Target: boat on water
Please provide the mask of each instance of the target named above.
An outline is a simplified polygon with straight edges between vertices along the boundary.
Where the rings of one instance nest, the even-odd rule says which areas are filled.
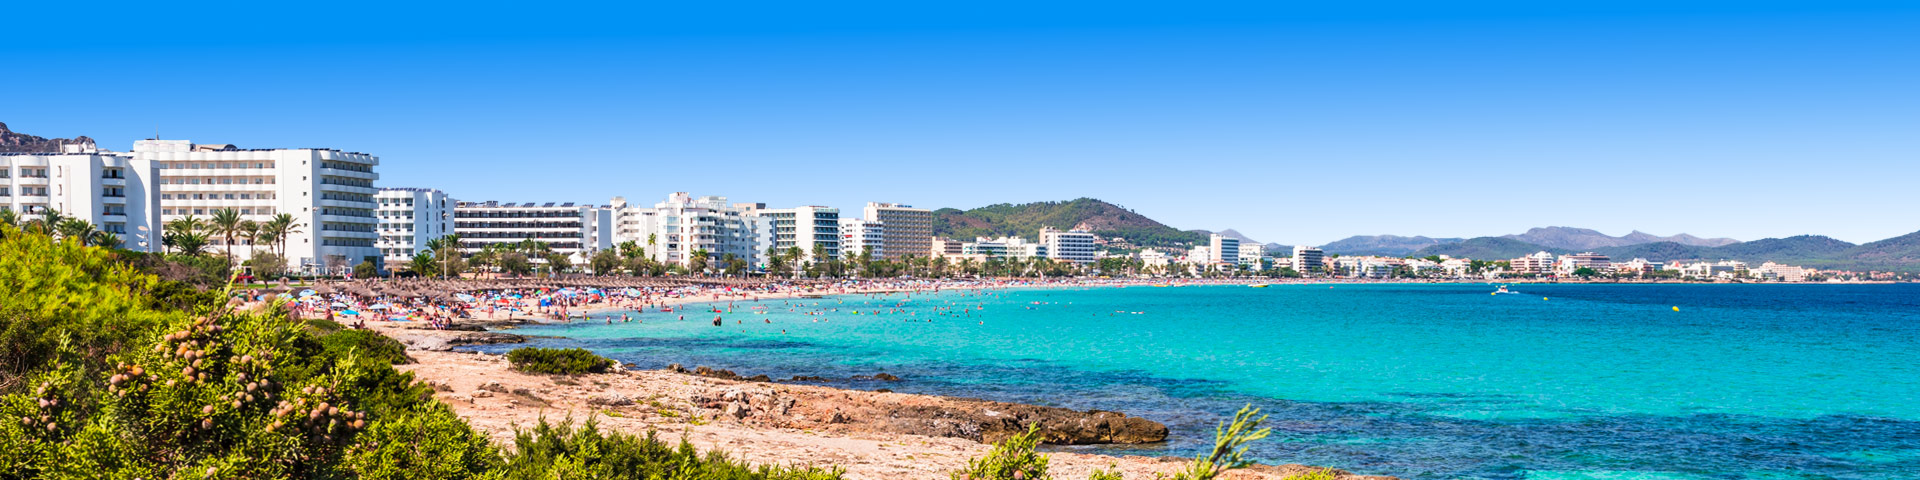
[[[1500,285],[1492,294],[1496,295],[1499,294],[1515,294],[1518,292],[1513,292],[1509,290],[1509,287],[1505,285]]]
[[[1263,283],[1261,284],[1253,284],[1249,285],[1249,287],[1254,288],[1266,288],[1270,285],[1268,284]]]

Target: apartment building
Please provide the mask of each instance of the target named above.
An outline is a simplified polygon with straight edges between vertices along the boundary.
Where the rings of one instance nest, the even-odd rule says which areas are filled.
[[[857,218],[841,220],[842,251],[844,256],[850,258],[856,257],[864,251],[871,249],[872,258],[879,259],[885,258],[884,227],[880,222]],[[959,243],[953,243],[954,254],[959,254]],[[940,243],[937,239],[936,244]]]
[[[1238,264],[1240,260],[1240,239],[1228,237],[1217,234],[1210,234],[1208,256],[1204,261],[1214,264]]]
[[[1089,232],[1078,230],[1063,231],[1049,227],[1044,227],[1039,230],[1040,244],[1045,247],[1048,257],[1058,261],[1062,261],[1080,264],[1088,264],[1095,261],[1097,249],[1096,245],[1097,237]]]
[[[613,231],[612,209],[572,203],[531,203],[455,202],[453,232],[459,235],[462,251],[468,254],[476,253],[489,245],[521,243],[527,241],[543,242],[554,252],[566,255],[574,265],[583,265],[595,252],[612,247]],[[531,258],[537,263],[546,260]]]
[[[153,162],[120,153],[106,152],[69,145],[63,153],[0,154],[0,208],[18,213],[22,221],[41,219],[50,208],[65,218],[90,222],[97,231],[110,233],[119,239],[120,247],[132,250],[154,252],[161,250],[159,192],[156,188],[158,171]]]
[[[842,254],[842,242],[841,221],[838,208],[818,206],[803,206],[785,209],[755,209],[754,213],[766,221],[771,230],[771,243],[755,245],[755,249],[762,250],[771,245],[776,252],[785,252],[797,247],[801,250],[803,261],[816,262],[840,258]],[[825,258],[815,258],[816,247],[825,254]]]
[[[1609,272],[1613,270],[1612,262],[1608,256],[1592,252],[1583,252],[1561,256],[1555,266],[1555,273],[1559,275],[1571,275],[1580,268],[1589,268],[1597,272]]]
[[[426,245],[429,241],[454,233],[455,201],[439,190],[422,188],[383,188],[375,195],[378,238],[376,244],[389,268],[399,268],[409,263],[414,255],[427,251]]]
[[[1509,262],[1509,272],[1516,274],[1546,274],[1554,272],[1555,262],[1555,255],[1545,251],[1541,251],[1533,254],[1514,259]]]
[[[1325,253],[1320,249],[1308,246],[1294,246],[1291,262],[1292,269],[1303,274],[1322,271],[1325,269]]]
[[[362,261],[382,262],[381,252],[375,245],[378,238],[374,182],[378,180],[379,158],[368,154],[323,148],[243,149],[230,144],[196,144],[187,140],[136,140],[131,156],[136,161],[152,162],[158,170],[161,222],[167,222],[190,215],[204,219],[220,209],[235,209],[243,219],[263,224],[279,213],[290,214],[300,227],[284,240],[289,267],[308,273],[343,274]],[[235,254],[242,257],[248,249],[239,249]],[[212,239],[216,248],[225,240]]]
[[[914,208],[909,205],[875,202],[868,202],[864,210],[865,218],[871,220],[880,222],[885,227],[883,241],[887,247],[884,258],[897,259],[909,256],[925,257],[932,253],[932,210]]]

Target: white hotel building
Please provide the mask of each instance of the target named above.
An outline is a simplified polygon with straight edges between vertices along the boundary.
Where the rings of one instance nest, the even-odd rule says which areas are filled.
[[[726,197],[714,196],[694,197],[685,192],[677,192],[650,208],[627,205],[623,198],[616,197],[609,208],[614,233],[613,243],[632,241],[643,248],[648,256],[668,264],[689,265],[692,252],[704,250],[712,260],[731,254],[754,265],[764,265],[764,245],[771,244],[773,235],[770,219],[757,215],[764,207],[751,203],[729,204]],[[648,245],[650,236],[654,244]]]
[[[572,263],[583,266],[594,253],[612,247],[613,233],[612,209],[572,203],[532,203],[466,202],[455,202],[454,213],[454,233],[459,234],[462,252],[469,254],[476,253],[489,245],[521,243],[528,240],[545,243],[553,252],[567,255]],[[529,257],[534,263],[544,263],[544,259]]]
[[[796,247],[800,249],[804,261],[817,263],[830,259],[839,259],[842,254],[841,222],[838,208],[815,206],[802,206],[788,209],[771,209],[757,210],[757,215],[766,219],[771,228],[771,245],[777,253],[784,252]],[[827,258],[823,259],[814,258],[814,249],[821,246]],[[758,245],[754,248],[764,251],[767,245]]]
[[[419,188],[381,188],[375,197],[377,203],[376,216],[379,221],[377,247],[382,253],[389,268],[401,268],[408,264],[413,256],[426,251],[426,243],[431,240],[454,233],[455,201],[439,190]]]
[[[865,250],[871,249],[872,258],[877,259],[885,258],[884,227],[880,222],[856,218],[840,220],[840,229],[842,240],[841,246],[844,258],[855,258]]]
[[[1043,227],[1039,232],[1040,244],[1044,246],[1048,257],[1055,260],[1083,264],[1093,263],[1096,259],[1096,236],[1089,232],[1079,230],[1063,231],[1049,227]]]
[[[204,218],[221,209],[234,208],[247,220],[264,223],[280,212],[292,215],[301,227],[285,240],[288,267],[310,272],[342,273],[365,260],[380,261],[381,253],[375,246],[377,220],[374,216],[378,158],[367,154],[315,148],[287,149],[242,149],[226,144],[202,145],[183,140],[136,140],[132,154],[134,160],[153,162],[159,170],[161,222],[191,215]],[[225,239],[211,239],[216,247]]]
[[[120,238],[122,248],[151,252],[160,250],[160,193],[154,187],[159,173],[152,162],[119,153],[83,150],[77,146],[68,146],[69,153],[0,154],[0,208],[21,214],[21,221],[38,219],[50,208],[64,217],[92,222],[96,230],[112,233]]]

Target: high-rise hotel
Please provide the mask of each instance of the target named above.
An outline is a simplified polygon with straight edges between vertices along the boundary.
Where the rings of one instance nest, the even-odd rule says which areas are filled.
[[[49,209],[59,213],[62,217],[90,222],[97,231],[111,233],[119,238],[121,248],[143,251],[160,251],[160,193],[153,188],[158,174],[153,162],[118,153],[68,145],[63,153],[0,153],[0,210],[9,210],[19,215],[22,221],[42,219]]]
[[[380,262],[381,252],[374,246],[378,237],[375,200],[378,158],[368,154],[321,148],[272,149],[244,149],[226,144],[195,144],[186,140],[137,140],[131,153],[134,160],[154,162],[158,169],[161,221],[166,222],[190,215],[205,219],[221,209],[234,208],[244,219],[263,224],[279,213],[292,215],[299,228],[284,240],[288,267],[307,272],[343,273],[362,261]],[[225,238],[212,238],[214,246],[221,245]]]

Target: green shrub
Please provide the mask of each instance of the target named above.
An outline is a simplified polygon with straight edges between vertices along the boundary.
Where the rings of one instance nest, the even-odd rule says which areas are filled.
[[[1035,449],[1040,442],[1039,425],[1037,423],[1030,425],[1026,433],[1015,435],[995,445],[984,458],[972,459],[963,470],[952,474],[953,480],[1045,480],[1050,478],[1047,473],[1049,460],[1048,456],[1036,453]]]
[[[613,361],[594,354],[587,350],[578,348],[558,349],[531,347],[522,347],[510,351],[507,357],[512,368],[525,373],[546,374],[565,374],[606,373],[613,365]]]
[[[1089,480],[1123,480],[1122,472],[1116,467],[1110,465],[1110,469],[1097,469],[1090,473]]]
[[[344,355],[349,352],[354,352],[363,359],[391,365],[412,363],[412,359],[405,354],[406,346],[399,341],[372,331],[343,329],[320,335],[319,339],[328,352],[338,355]]]
[[[493,472],[501,466],[501,458],[485,436],[474,431],[449,411],[445,405],[436,402],[422,404],[411,410],[396,413],[390,418],[375,422],[361,435],[366,439],[348,450],[343,460],[345,470],[354,472],[362,479],[414,479],[467,478],[483,472]]]
[[[722,452],[712,451],[702,454],[684,438],[676,446],[660,441],[653,432],[640,436],[616,432],[601,432],[591,418],[576,429],[570,420],[554,424],[542,419],[530,429],[516,431],[515,448],[508,454],[501,478],[516,480],[591,478],[609,479],[818,480],[840,479],[843,471],[804,467],[754,466],[727,458]]]
[[[105,358],[130,346],[153,327],[176,315],[153,311],[154,302],[149,292],[161,286],[161,282],[118,261],[108,249],[80,246],[77,242],[54,241],[43,235],[21,233],[11,227],[0,227],[9,231],[0,233],[0,393],[21,387],[24,375],[49,365],[61,343],[82,354],[73,360],[84,363],[82,372],[102,369]]]
[[[1216,444],[1211,451],[1201,454],[1182,471],[1173,476],[1173,480],[1212,480],[1228,470],[1245,467],[1253,463],[1242,457],[1248,449],[1246,444],[1267,437],[1272,429],[1259,427],[1269,417],[1259,414],[1259,409],[1253,408],[1249,403],[1236,413],[1231,422],[1222,422],[1216,429]],[[1321,471],[1313,475],[1331,472]]]

